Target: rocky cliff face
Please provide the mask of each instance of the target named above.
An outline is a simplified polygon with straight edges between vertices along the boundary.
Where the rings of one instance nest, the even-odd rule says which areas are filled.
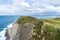
[[[6,35],[5,33],[6,39],[7,40],[29,40],[32,36],[32,34],[34,26],[32,23],[28,23],[20,24],[16,23],[12,25],[12,27],[7,30],[6,31]]]
[[[42,21],[33,17],[27,16],[23,16],[21,17],[13,24],[11,28],[7,29],[5,34],[6,38],[6,40],[38,40],[38,35],[41,35],[41,30],[43,23]],[[40,40],[40,36],[39,39]],[[37,35],[34,35],[35,34]]]
[[[13,24],[11,28],[7,29],[5,34],[6,38],[6,40],[13,40],[13,39],[17,33],[18,27],[19,26],[16,22],[15,24]]]

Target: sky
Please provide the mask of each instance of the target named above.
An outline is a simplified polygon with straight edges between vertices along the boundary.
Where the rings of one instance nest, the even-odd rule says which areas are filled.
[[[55,15],[56,17],[56,15],[60,16],[60,0],[0,0],[0,15]]]

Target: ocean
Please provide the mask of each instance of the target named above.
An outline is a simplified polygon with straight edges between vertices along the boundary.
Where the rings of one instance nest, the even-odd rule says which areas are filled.
[[[3,35],[5,34],[5,30],[9,27],[12,26],[12,23],[17,20],[20,16],[0,16],[0,40],[5,40],[7,38]]]

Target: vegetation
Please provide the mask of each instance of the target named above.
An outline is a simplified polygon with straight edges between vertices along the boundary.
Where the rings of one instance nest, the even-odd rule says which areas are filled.
[[[41,21],[36,21],[35,23],[35,27],[33,31],[33,34],[31,40],[40,40],[41,31],[42,25],[43,27],[43,22]]]
[[[54,20],[60,21],[60,20],[59,16],[58,18],[54,18]]]
[[[47,32],[49,32],[49,35],[47,35],[47,33],[46,34],[45,36],[47,35],[48,36],[47,39],[48,40],[48,37],[49,37],[49,40],[51,39],[51,40],[60,40],[60,28],[56,28],[50,25],[48,26],[49,25],[45,26],[45,29],[47,29]],[[51,36],[51,37],[50,37]]]
[[[31,22],[37,20],[36,18],[28,16],[22,16],[18,19],[17,23],[18,23],[21,24],[19,23]]]
[[[42,19],[37,19],[33,17],[30,17],[30,16],[22,16],[18,19],[17,23],[19,23],[19,24],[22,23],[22,24],[26,22],[30,22],[33,23],[36,26],[34,27],[33,34],[32,34],[32,38],[30,40],[60,40],[60,28],[54,27],[58,25],[60,26],[60,18],[55,18],[55,19],[44,19],[42,20]],[[45,23],[49,23],[49,24],[45,24]],[[51,26],[50,24],[52,24]],[[45,25],[44,24],[45,24]]]
[[[29,40],[39,40],[41,38],[39,37],[41,34],[41,29],[43,25],[43,22],[40,20],[33,17],[27,16],[22,16],[18,19],[17,23],[21,24],[20,23],[22,24],[28,22],[33,23],[35,26],[33,31],[32,38]]]

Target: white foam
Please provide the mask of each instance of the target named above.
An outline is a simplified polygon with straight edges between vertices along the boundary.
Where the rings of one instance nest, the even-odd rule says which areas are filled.
[[[8,25],[7,28],[11,28],[13,24],[14,23],[12,23]]]
[[[4,30],[0,32],[0,40],[5,40],[7,38],[4,36],[6,31],[5,32],[5,28]]]
[[[13,23],[10,24],[6,27],[8,28],[4,28],[4,30],[0,32],[0,40],[6,40],[5,34],[6,30],[6,29],[10,28],[11,28]]]

